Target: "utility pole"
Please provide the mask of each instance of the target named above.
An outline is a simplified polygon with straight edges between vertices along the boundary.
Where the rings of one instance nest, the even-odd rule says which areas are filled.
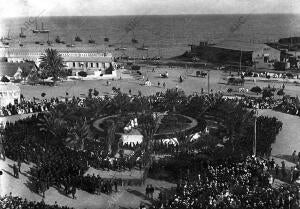
[[[240,49],[240,61],[239,65],[240,63],[239,67],[239,71],[238,75],[240,75],[241,71],[241,67],[242,63],[241,65],[242,59],[242,49]]]
[[[256,156],[256,151],[257,137],[257,117],[258,113],[257,115],[258,112],[256,108],[254,110],[255,115],[254,118],[254,134],[253,149],[253,155]]]
[[[208,95],[210,92],[210,72],[211,71],[207,70],[207,74],[208,84],[207,86],[208,90]],[[206,64],[205,65],[206,67]]]

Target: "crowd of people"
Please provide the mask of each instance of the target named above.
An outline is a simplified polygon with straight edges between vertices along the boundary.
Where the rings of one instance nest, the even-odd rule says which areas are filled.
[[[267,166],[268,163],[252,157],[249,157],[245,160],[236,161],[228,160],[222,161],[222,163],[217,163],[215,162],[208,165],[207,169],[200,170],[198,174],[198,178],[194,180],[190,180],[188,176],[180,180],[177,185],[175,196],[168,200],[161,199],[158,205],[162,204],[163,208],[172,209],[182,209],[186,208],[190,209],[197,208],[243,208],[247,209],[264,208],[297,208],[300,195],[299,191],[296,187],[288,186],[281,186],[277,188],[272,187],[274,179],[271,175]]]
[[[55,186],[59,188],[63,188],[66,194],[72,193],[75,189],[73,188],[79,188],[88,192],[93,193],[99,191],[110,194],[112,185],[121,185],[121,181],[117,180],[112,181],[103,179],[99,176],[94,176],[84,175],[90,166],[97,169],[108,170],[121,170],[126,169],[130,170],[136,167],[140,168],[143,165],[124,157],[116,158],[109,158],[106,156],[97,156],[93,153],[86,151],[78,151],[66,147],[51,145],[41,146],[40,144],[27,141],[19,145],[15,144],[14,141],[7,141],[5,144],[6,156],[19,162],[33,162],[37,165],[31,172],[34,179],[36,191],[43,193],[51,186]],[[14,172],[18,177],[18,172],[14,168]]]
[[[239,98],[235,98],[231,99],[242,105],[246,108],[249,108],[254,109],[252,108],[259,109],[272,109],[278,106],[283,101],[279,100],[269,99],[268,100],[259,98],[246,97],[243,97]]]
[[[6,195],[2,197],[0,197],[0,208],[7,209],[75,209],[65,206],[59,206],[55,201],[55,204],[53,205],[48,205],[43,201],[39,202],[33,201],[29,201],[20,197],[15,197],[10,194],[11,195]]]
[[[20,103],[16,104],[10,104],[5,107],[2,107],[0,110],[0,116],[6,116],[22,114],[34,113],[48,111],[48,110],[53,109],[54,105],[59,102],[58,98],[53,98],[49,100],[43,99],[45,100],[38,101],[34,98],[33,100],[28,100],[22,99]]]

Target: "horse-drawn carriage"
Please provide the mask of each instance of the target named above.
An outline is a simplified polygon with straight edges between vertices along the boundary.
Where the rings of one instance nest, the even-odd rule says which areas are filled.
[[[160,76],[162,78],[168,78],[168,72],[164,72],[166,73],[161,73]]]
[[[202,71],[196,71],[196,76],[199,77],[205,78],[207,75],[207,73]]]

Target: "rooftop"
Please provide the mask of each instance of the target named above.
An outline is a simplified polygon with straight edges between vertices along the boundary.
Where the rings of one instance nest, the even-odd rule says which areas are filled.
[[[216,47],[230,49],[234,50],[251,51],[256,51],[268,48],[268,49],[272,48],[266,45],[267,44],[245,42],[239,41],[223,41],[225,42],[217,43],[214,46]]]

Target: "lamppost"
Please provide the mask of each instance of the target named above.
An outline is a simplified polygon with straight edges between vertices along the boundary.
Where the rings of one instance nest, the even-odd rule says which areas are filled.
[[[256,152],[257,138],[257,122],[258,112],[258,108],[256,105],[253,110],[254,110],[254,115],[255,113],[254,118],[254,134],[253,149],[253,156],[256,156]]]

